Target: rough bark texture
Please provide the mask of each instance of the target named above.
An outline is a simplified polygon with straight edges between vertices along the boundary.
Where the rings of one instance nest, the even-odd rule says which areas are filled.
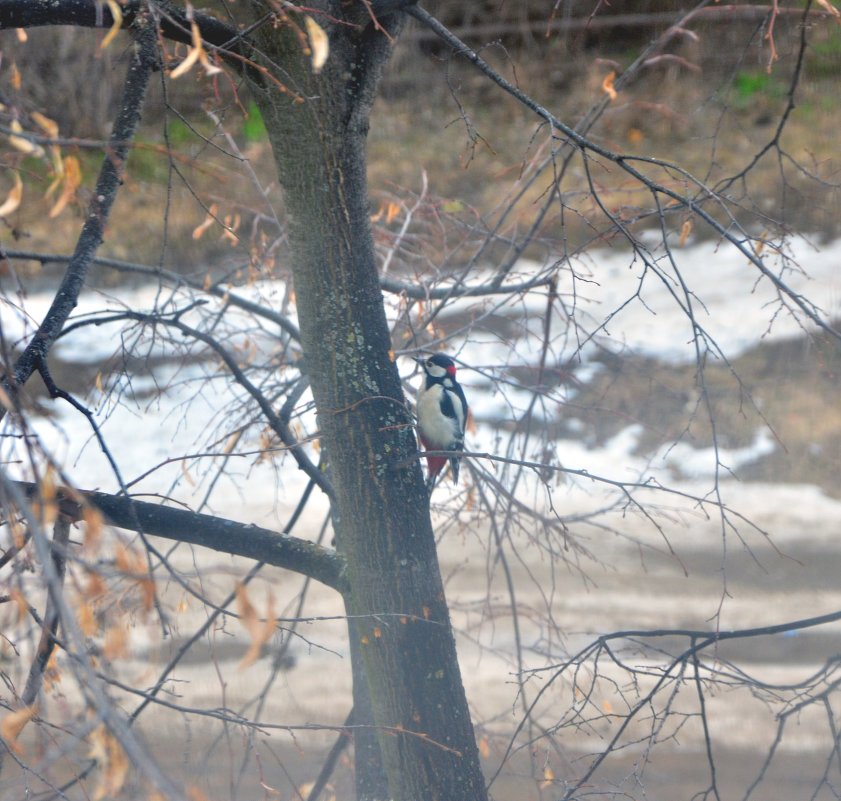
[[[350,613],[357,616],[354,631],[363,660],[388,783],[388,796],[383,787],[357,786],[362,797],[401,799],[405,801],[470,801],[487,798],[448,616],[420,466],[394,467],[417,450],[391,348],[370,228],[366,175],[366,135],[377,79],[391,47],[390,38],[372,23],[362,2],[344,5],[334,1],[317,20],[330,35],[330,55],[322,73],[316,77],[289,24],[259,29],[256,47],[288,93],[269,82],[253,88],[272,142],[288,215],[301,338],[335,493],[334,514],[338,545],[347,557]],[[397,13],[379,21],[395,37],[401,22]],[[330,17],[344,19],[354,25],[330,24]],[[255,19],[266,9],[254,2]],[[292,20],[303,28],[302,18]]]

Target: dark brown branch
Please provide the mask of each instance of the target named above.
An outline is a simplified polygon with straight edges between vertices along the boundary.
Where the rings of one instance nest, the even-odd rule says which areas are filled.
[[[213,516],[137,500],[129,497],[91,491],[59,490],[56,497],[61,512],[73,521],[83,520],[84,504],[89,504],[100,511],[111,525],[133,530],[140,524],[144,534],[201,546],[233,555],[254,559],[308,576],[342,593],[345,589],[344,560],[332,550],[316,545],[306,540],[259,527]],[[30,498],[38,495],[38,485],[27,482],[15,482]]]
[[[42,632],[21,699],[23,706],[31,706],[36,700],[42,684],[47,665],[55,645],[54,637],[57,630],[59,619],[58,611],[52,599],[52,595],[48,594],[46,608],[42,624]],[[60,514],[54,524],[53,547],[51,554],[59,589],[64,581],[66,563],[65,552],[69,539],[70,519]]]
[[[40,27],[58,25],[109,29],[113,24],[113,18],[107,4],[98,0],[0,0],[0,29]],[[234,45],[239,38],[237,30],[215,18],[196,12],[194,18],[205,42],[215,47],[234,51]],[[176,42],[191,43],[191,26],[183,9],[167,3],[157,4],[164,12],[159,21],[160,29],[163,36]],[[127,29],[137,24],[147,4],[138,0],[129,0],[120,4],[123,17],[122,28]]]

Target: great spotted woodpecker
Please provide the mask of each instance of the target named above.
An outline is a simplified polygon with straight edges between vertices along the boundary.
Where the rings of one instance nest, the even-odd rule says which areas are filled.
[[[415,357],[425,373],[425,380],[419,391],[417,403],[418,429],[421,442],[426,450],[437,451],[459,451],[463,449],[465,427],[468,414],[468,405],[463,391],[456,379],[456,367],[452,359],[442,354],[436,354],[429,357]],[[436,478],[447,462],[447,456],[427,456],[428,472],[427,486],[431,489]],[[453,456],[449,460],[454,483],[458,482],[460,457]]]

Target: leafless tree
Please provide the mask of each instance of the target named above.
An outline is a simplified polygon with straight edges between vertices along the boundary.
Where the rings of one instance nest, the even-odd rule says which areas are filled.
[[[707,323],[695,276],[683,269],[680,250],[692,235],[711,238],[733,251],[771,297],[768,320],[788,318],[831,343],[841,338],[821,300],[802,290],[787,216],[792,192],[836,190],[826,163],[806,163],[785,144],[812,36],[832,15],[831,6],[695,6],[670,15],[650,44],[623,68],[602,69],[591,106],[576,115],[535,100],[506,69],[504,47],[475,51],[419,4],[397,0],[218,3],[210,10],[155,0],[0,0],[3,35],[60,24],[101,30],[104,48],[123,47],[122,96],[107,143],[74,138],[22,99],[3,105],[11,185],[2,213],[11,221],[36,167],[55,182],[48,196],[54,216],[83,197],[76,153],[101,150],[101,165],[72,254],[4,246],[2,431],[3,570],[3,764],[10,797],[205,797],[223,773],[230,783],[217,796],[277,795],[264,760],[303,798],[322,796],[346,745],[352,741],[357,799],[487,799],[508,773],[527,773],[515,792],[573,799],[595,793],[635,795],[657,768],[655,756],[687,737],[700,741],[706,766],[696,797],[723,798],[717,718],[722,694],[746,693],[771,712],[766,756],[740,790],[747,799],[771,783],[790,721],[822,715],[826,769],[809,786],[814,799],[833,792],[839,778],[836,653],[800,681],[769,681],[728,653],[729,644],[831,626],[841,612],[796,617],[777,613],[763,625],[729,630],[720,614],[727,592],[726,548],[735,541],[751,555],[774,544],[764,529],[729,503],[722,488],[729,469],[707,371],[723,364],[748,407],[760,410]],[[665,288],[693,354],[695,381],[685,424],[709,431],[714,476],[699,493],[647,474],[595,473],[557,453],[557,409],[567,403],[575,370],[627,307],[644,304],[651,287]],[[437,197],[427,183],[369,197],[366,150],[373,104],[408,19],[437,52],[472,158],[489,143],[471,119],[468,78],[530,117],[516,172],[500,181],[495,206],[481,211]],[[737,19],[743,53],[760,53],[783,85],[769,132],[733,165],[717,152],[726,146],[731,104],[707,101],[710,149],[705,172],[610,145],[610,121],[624,92],[659,69],[700,70],[693,57],[698,27]],[[597,538],[607,535],[641,556],[687,571],[668,518],[690,515],[722,542],[720,606],[708,629],[665,626],[606,632],[582,643],[557,616],[564,580],[587,588],[591,569],[610,560]],[[475,413],[495,435],[465,454],[468,478],[452,490],[426,488],[400,366],[419,351],[445,349],[454,355],[492,353],[487,363],[464,364],[476,397],[491,384],[505,414]],[[162,206],[159,264],[98,254],[101,244],[125,225],[111,209],[142,148],[136,137],[149,91],[157,92],[168,183]],[[299,649],[333,648],[307,629],[345,623],[349,698],[335,721],[302,720],[283,712],[281,684]],[[513,682],[514,723],[474,718],[463,685],[450,615],[457,615],[461,636],[496,666],[495,683]],[[195,243],[215,232],[232,245],[233,260],[178,266],[167,260],[178,183],[192,195],[206,220],[194,229]],[[593,315],[585,303],[589,285],[612,280],[591,260],[607,246],[623,253],[636,285],[616,307]],[[293,743],[306,732],[336,733],[319,777],[307,789],[269,735],[283,732]],[[229,120],[251,99],[264,124],[279,185],[255,166]],[[459,569],[441,579],[436,542],[477,546],[485,558],[480,582],[446,599]],[[587,18],[569,19],[548,7],[540,20],[524,10],[514,29],[526,41],[537,31],[590,31]],[[190,74],[212,90],[203,121],[180,113],[172,86]],[[16,265],[61,266],[61,283],[41,310]],[[185,162],[212,170],[237,170],[249,201],[190,179]],[[752,188],[753,172],[768,158],[779,163],[780,202],[769,208]],[[172,744],[195,736],[209,783],[179,773]],[[227,693],[234,676],[242,678],[262,655],[260,682]],[[95,357],[69,370],[60,356],[66,343]],[[194,134],[189,160],[173,140],[174,120]],[[122,277],[114,289],[91,286],[93,269]],[[143,657],[169,642],[166,657],[142,672]],[[663,98],[640,106],[643,114],[672,114]],[[234,629],[245,633],[226,662],[223,643]],[[179,684],[190,661],[203,664],[190,687]],[[146,445],[142,465],[124,456],[139,441]],[[586,503],[564,497],[569,486],[588,491]],[[177,616],[197,606],[188,635]],[[253,592],[259,578],[272,588],[265,602]],[[234,563],[207,562],[209,552],[233,555]],[[597,7],[592,30],[612,25]],[[89,442],[76,462],[80,426]],[[196,689],[211,675],[214,698]]]

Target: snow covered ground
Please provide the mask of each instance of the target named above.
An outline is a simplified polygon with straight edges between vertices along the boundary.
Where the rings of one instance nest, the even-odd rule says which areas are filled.
[[[637,454],[639,427],[631,425],[597,449],[572,438],[552,444],[563,466],[622,481],[654,480],[687,495],[720,499],[757,526],[732,531],[720,515],[686,497],[645,491],[657,525],[636,510],[616,507],[592,525],[569,524],[572,533],[593,555],[592,561],[547,561],[545,552],[525,541],[511,543],[520,608],[551,611],[555,629],[525,615],[519,634],[526,645],[526,667],[541,667],[610,630],[655,627],[729,628],[766,625],[841,609],[836,540],[841,522],[841,504],[809,485],[742,483],[725,476],[715,489],[716,453],[683,442],[651,454]],[[681,279],[664,253],[653,250],[657,271],[620,247],[595,251],[572,265],[558,290],[567,310],[555,306],[550,359],[562,365],[577,353],[574,371],[582,382],[592,373],[595,347],[643,353],[673,364],[692,363],[697,352],[691,324],[674,299],[688,300],[713,352],[732,358],[766,338],[790,337],[815,326],[780,309],[776,290],[730,245],[704,243],[674,250]],[[207,448],[208,432],[224,431],[224,410],[238,393],[214,365],[198,361],[182,366],[168,364],[140,374],[124,387],[118,404],[97,389],[88,397],[126,482],[160,466],[132,490],[168,495],[196,505],[208,487],[186,462],[160,465],[169,455],[199,453]],[[477,719],[501,738],[515,726],[520,713],[509,600],[493,558],[487,526],[446,534],[439,545],[470,699]],[[517,336],[482,330],[454,350],[465,367],[459,372],[478,420],[512,417],[531,400],[525,389],[498,386],[468,366],[535,365],[540,355],[547,297],[538,293],[491,310],[492,301],[458,301],[448,313],[488,312],[516,323]],[[278,683],[289,691],[273,693],[262,717],[268,721],[340,723],[349,708],[349,680],[343,622],[334,619],[307,624],[291,648],[301,667],[282,673]],[[279,474],[270,463],[237,460],[217,485],[207,508],[214,513],[277,528],[286,519],[304,483],[291,466]],[[246,700],[268,679],[267,660],[244,670],[237,668],[247,637],[231,621],[209,638],[224,655],[180,667],[176,677],[189,681],[190,705],[216,707],[222,691],[230,707]],[[81,416],[66,407],[36,423],[37,432],[77,487],[116,490],[119,484]],[[841,316],[841,242],[819,247],[803,239],[792,239],[786,252],[802,269],[776,264],[782,281],[820,306],[828,320]],[[782,683],[797,680],[837,650],[841,627],[831,626],[788,643],[757,653],[754,665],[767,680]],[[766,708],[746,701],[735,706],[722,697],[710,702],[717,744],[735,751],[758,753],[769,731]],[[227,594],[244,568],[234,560],[181,547],[172,557],[212,594]],[[58,344],[57,355],[69,362],[95,365],[110,357],[119,343],[116,324],[79,329]],[[137,625],[125,669],[132,681],[149,684],[170,650],[153,621]],[[551,490],[553,506],[570,519],[606,505],[617,493],[583,477],[566,479]],[[149,310],[162,302],[157,287],[85,293],[73,319],[107,308]],[[49,304],[48,295],[32,294],[23,310],[0,305],[4,336],[8,342],[30,332]],[[749,447],[718,452],[718,460],[734,470],[780,446],[766,429],[756,429]],[[830,735],[821,721],[804,720],[798,734],[781,745],[794,753],[825,749]],[[195,602],[169,586],[179,637],[187,637],[203,616]],[[274,576],[254,594],[261,605],[270,585],[280,608],[291,605],[301,582]],[[332,593],[315,588],[306,611],[314,617],[341,615]],[[501,433],[485,422],[470,436],[470,450],[496,452]],[[595,730],[568,744],[571,754],[596,749],[607,733]],[[297,533],[314,537],[326,508],[317,500]],[[566,314],[570,309],[595,338],[585,346],[570,331]],[[681,742],[700,750],[700,732],[688,725]],[[261,285],[237,292],[282,294],[282,286]],[[550,394],[542,412],[550,416],[563,399]],[[557,711],[548,703],[539,713],[549,725]],[[516,272],[526,276],[536,268],[524,261]],[[151,355],[165,346],[143,341]],[[525,497],[546,498],[532,485]],[[399,362],[407,376],[413,368],[407,358]],[[674,463],[680,462],[682,479],[674,479]]]

